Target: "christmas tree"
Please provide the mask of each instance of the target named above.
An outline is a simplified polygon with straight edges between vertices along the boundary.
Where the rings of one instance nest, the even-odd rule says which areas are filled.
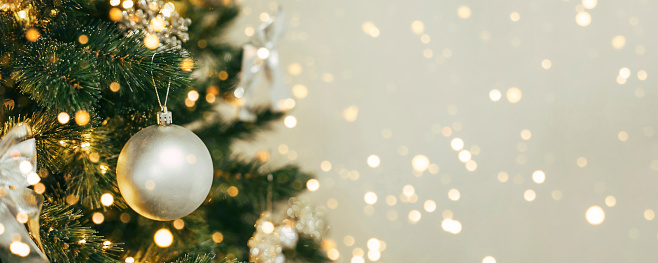
[[[249,140],[285,115],[277,108],[290,108],[290,101],[275,101],[273,107],[242,107],[240,119],[231,119],[218,111],[218,105],[242,106],[247,95],[254,92],[256,74],[260,69],[273,86],[280,85],[274,62],[267,59],[276,55],[272,45],[280,28],[272,32],[273,20],[263,25],[260,40],[242,50],[221,37],[240,10],[229,0],[197,0],[176,2],[119,0],[99,1],[75,0],[0,0],[0,95],[4,104],[0,113],[3,139],[0,145],[0,213],[0,257],[3,262],[46,262],[45,257],[51,262],[218,262],[238,260],[265,262],[317,262],[328,261],[319,244],[327,227],[321,216],[322,211],[292,197],[302,192],[312,176],[293,165],[277,166],[268,164],[269,154],[263,151],[253,159],[231,153],[231,143],[237,140]],[[165,208],[151,206],[133,193],[127,196],[126,181],[117,183],[117,178],[133,171],[118,169],[145,160],[140,151],[148,152],[151,147],[136,147],[130,156],[126,144],[137,132],[158,128],[156,122],[170,128],[191,129],[203,142],[212,160],[212,185],[198,183],[193,170],[168,182],[146,181],[146,193],[166,198]],[[201,155],[167,156],[170,165],[203,163]],[[200,187],[198,192],[191,188],[158,191],[158,187],[167,184]],[[148,216],[149,212],[137,211],[140,205],[176,217]],[[202,203],[198,209],[186,197],[202,194]],[[284,215],[272,215],[273,206],[283,207]],[[190,214],[178,219],[181,208],[195,210]]]

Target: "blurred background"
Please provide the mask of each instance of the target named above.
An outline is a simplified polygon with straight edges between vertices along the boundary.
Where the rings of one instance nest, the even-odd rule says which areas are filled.
[[[310,201],[327,207],[332,230],[323,244],[330,258],[340,262],[657,262],[658,229],[654,215],[658,207],[658,143],[656,137],[658,103],[656,90],[657,2],[645,0],[612,1],[582,0],[434,1],[350,0],[243,0],[241,15],[229,35],[235,44],[247,43],[257,27],[281,6],[286,14],[287,32],[278,45],[282,64],[297,104],[284,121],[278,124],[273,134],[264,134],[259,142],[236,145],[244,152],[269,151],[276,162],[297,162],[306,170],[318,174],[318,180],[308,184]]]

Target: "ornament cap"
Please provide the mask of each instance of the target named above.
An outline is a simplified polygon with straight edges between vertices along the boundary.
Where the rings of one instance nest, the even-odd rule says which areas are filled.
[[[158,117],[157,121],[158,125],[163,126],[167,126],[172,124],[172,112],[168,111],[166,106],[165,106],[163,107],[162,107],[161,111],[157,113]]]

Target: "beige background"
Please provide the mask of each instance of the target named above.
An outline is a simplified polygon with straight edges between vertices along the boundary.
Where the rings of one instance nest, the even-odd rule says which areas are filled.
[[[266,134],[250,148],[271,151],[276,163],[295,162],[318,175],[320,189],[306,195],[317,204],[334,207],[328,211],[332,229],[329,235],[339,253],[338,262],[369,262],[367,241],[374,237],[386,243],[377,262],[482,262],[487,255],[499,262],[657,262],[658,229],[653,211],[658,209],[658,144],[655,133],[658,96],[655,90],[658,2],[644,0],[602,1],[590,10],[592,0],[447,1],[337,0],[276,1],[242,1],[243,11],[231,34],[234,43],[246,43],[250,29],[258,25],[263,12],[273,13],[278,3],[285,8],[288,32],[278,47],[290,85],[305,85],[309,96],[297,99],[297,107],[289,114],[297,119],[296,127],[287,129],[281,121],[275,132]],[[478,167],[470,172],[450,145],[453,138],[462,138]],[[600,225],[589,224],[585,213],[590,206],[601,206],[606,218]],[[434,166],[422,173],[414,172],[412,157],[424,154]],[[441,223],[449,214],[463,226],[459,234],[443,231]],[[589,26],[579,26],[575,18],[581,11],[592,16]],[[513,86],[523,94],[517,103],[511,103],[506,95]],[[536,184],[531,176],[536,169],[545,172],[545,183]],[[368,206],[363,198],[368,191],[377,194],[377,203]],[[369,167],[366,159],[375,154],[382,160],[377,168]],[[427,199],[436,202],[436,212],[427,212],[423,206]],[[489,94],[494,88],[502,92],[502,98],[494,103]],[[461,193],[458,201],[449,200],[449,190],[455,188]],[[409,197],[403,195],[403,186],[412,185],[416,191]],[[408,218],[414,209],[420,212],[420,220],[414,223]],[[523,197],[531,189],[537,198],[530,202]],[[509,174],[507,182],[499,182],[500,171]],[[321,162],[331,162],[331,170],[323,172]],[[393,206],[386,203],[389,194],[398,200]],[[587,14],[580,14],[581,23],[587,22]]]

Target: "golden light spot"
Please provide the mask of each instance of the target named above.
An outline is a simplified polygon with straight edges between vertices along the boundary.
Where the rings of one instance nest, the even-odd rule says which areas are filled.
[[[27,40],[33,42],[37,41],[40,37],[40,33],[37,29],[33,28],[31,28],[26,31],[26,35],[25,35]]]
[[[252,27],[246,27],[244,31],[245,35],[248,36],[253,36],[253,35],[255,32],[254,28]]]
[[[262,47],[257,50],[257,54],[258,58],[263,60],[268,58],[270,56],[270,52],[269,49],[265,48],[266,47]]]
[[[639,70],[637,74],[637,78],[640,80],[646,80],[647,76],[647,72],[644,70]]]
[[[37,173],[32,172],[27,174],[26,180],[30,185],[34,185],[40,182],[41,179]]]
[[[410,223],[414,224],[418,222],[421,218],[421,213],[417,210],[413,210],[409,212],[408,217]]]
[[[87,36],[83,34],[84,35],[80,35],[78,38],[79,43],[83,44],[83,45],[88,43],[89,39],[88,36]]]
[[[127,0],[123,2],[122,6],[126,9],[132,8],[134,4],[135,3],[131,0]]]
[[[319,181],[316,179],[311,179],[307,181],[306,185],[308,190],[312,192],[313,192],[318,190],[320,186]]]
[[[459,7],[458,6],[457,12],[458,16],[463,19],[466,19],[470,17],[471,15],[471,11],[470,7],[466,6],[467,5],[463,5]]]
[[[460,193],[458,189],[453,188],[448,191],[448,196],[450,200],[454,201],[458,201],[460,198]]]
[[[451,148],[456,151],[459,151],[463,149],[464,147],[464,141],[460,138],[455,138],[451,140]]]
[[[99,212],[95,212],[92,216],[92,219],[93,223],[98,224],[100,224],[104,222],[104,218],[105,219],[103,214]]]
[[[362,29],[364,33],[374,38],[378,37],[380,35],[380,31],[379,30],[374,23],[370,21],[367,21],[362,24]]]
[[[216,100],[216,95],[211,93],[207,93],[205,98],[208,103],[214,103]]]
[[[520,89],[516,87],[512,87],[508,89],[506,93],[507,100],[511,103],[516,103],[520,101],[522,97],[522,93]]]
[[[605,218],[605,214],[602,208],[598,206],[592,206],[587,209],[586,214],[586,219],[589,223],[593,225],[597,225],[601,224],[604,220]]]
[[[113,204],[114,200],[114,199],[111,193],[106,193],[102,195],[100,199],[101,204],[105,206],[111,206]]]
[[[535,191],[529,189],[524,192],[524,199],[529,202],[535,201],[536,195]]]
[[[116,8],[111,8],[109,12],[109,17],[112,21],[116,22],[120,22],[123,18],[122,12],[121,9],[114,7]]]
[[[397,199],[396,197],[392,195],[388,195],[386,198],[386,201],[387,205],[392,206],[396,204],[397,203]]]
[[[471,160],[472,156],[469,150],[463,150],[459,152],[458,157],[461,162],[465,163]]]
[[[293,94],[296,98],[301,99],[307,97],[308,93],[308,90],[306,86],[301,84],[296,84],[298,85],[294,85],[292,89],[293,93]]]
[[[432,174],[437,174],[439,172],[440,168],[437,164],[430,164],[428,168],[428,171]]]
[[[25,257],[29,255],[30,251],[30,249],[28,245],[19,241],[14,241],[10,244],[10,248],[9,248],[11,252],[12,253],[21,257]]]
[[[423,55],[424,57],[429,59],[430,57],[431,59],[433,55],[433,51],[432,50],[428,48],[429,49],[425,49],[423,53]]]
[[[369,155],[367,159],[367,163],[369,167],[374,168],[378,167],[380,164],[380,158],[376,155]]]
[[[545,180],[545,174],[544,172],[540,170],[537,170],[533,172],[532,177],[533,181],[538,184],[540,184],[544,182]]]
[[[297,124],[297,119],[293,116],[287,116],[284,120],[284,125],[288,128],[294,128]]]
[[[212,238],[213,242],[217,243],[221,243],[223,241],[223,237],[224,238],[222,233],[220,232],[215,232],[212,234]]]
[[[188,92],[188,96],[186,97],[192,101],[197,101],[199,98],[199,94],[196,90],[192,90]]]
[[[268,221],[266,221],[261,225],[262,229],[265,234],[269,234],[273,233],[274,229],[274,226],[272,222]]]
[[[16,216],[16,220],[20,223],[25,224],[23,223],[27,223],[28,219],[29,219],[27,214],[23,212],[18,212]]]
[[[412,32],[419,35],[423,33],[425,29],[424,24],[423,22],[419,20],[416,20],[412,22],[411,26]]]
[[[288,67],[288,71],[291,75],[296,76],[300,75],[302,73],[303,69],[301,65],[302,64],[296,63],[291,63]]]
[[[144,45],[149,49],[155,49],[160,45],[160,41],[158,37],[158,36],[151,34],[147,34],[144,39]]]
[[[415,191],[414,187],[411,185],[405,185],[402,191],[405,196],[409,197],[413,195],[414,195]]]
[[[330,248],[332,249],[327,250],[327,256],[330,260],[335,261],[340,257],[340,255],[339,251],[335,248]]]
[[[363,263],[365,262],[362,256],[353,256],[350,262],[351,263]]]
[[[355,241],[355,239],[350,235],[346,235],[343,239],[343,241],[346,246],[350,246],[354,245]]]
[[[74,195],[71,194],[66,197],[66,202],[68,205],[72,205],[78,202],[79,198]]]
[[[44,184],[42,183],[37,183],[34,187],[34,191],[39,194],[43,194],[44,193],[46,189]]]
[[[420,39],[421,39],[421,42],[425,44],[428,44],[430,41],[430,36],[426,34],[423,34]]]
[[[120,216],[120,221],[124,223],[126,223],[130,222],[131,218],[131,216],[127,213],[122,213]]]
[[[100,156],[97,152],[93,152],[89,154],[89,159],[92,163],[96,163],[100,161]]]
[[[69,114],[65,112],[60,112],[58,115],[58,120],[61,124],[65,124],[69,122],[70,118]]]
[[[110,0],[110,5],[113,6],[117,6],[122,2],[119,0]]]
[[[182,71],[186,72],[190,72],[192,71],[194,67],[194,63],[193,59],[190,58],[186,58],[182,60],[180,66]]]
[[[497,174],[497,178],[499,182],[503,183],[508,181],[509,177],[509,175],[505,172],[500,172]]]
[[[332,209],[336,209],[338,205],[338,201],[336,199],[332,198],[330,198],[327,202],[327,204],[328,208]]]
[[[510,20],[514,22],[518,22],[520,19],[520,14],[517,12],[512,12],[510,15]]]
[[[578,166],[582,168],[586,166],[588,162],[586,158],[584,157],[579,157],[576,162]]]
[[[652,221],[655,217],[655,213],[652,209],[648,209],[644,211],[644,218],[649,221]]]
[[[436,209],[436,203],[432,200],[429,200],[425,201],[423,206],[425,210],[426,211],[430,213],[435,211]]]
[[[552,65],[552,64],[551,60],[547,59],[543,59],[541,62],[541,65],[543,69],[550,69]]]
[[[368,254],[368,259],[374,262],[379,260],[381,256],[381,252],[378,250],[369,250]]]
[[[132,257],[129,257],[125,259],[125,262],[128,263],[134,263],[135,261],[136,260]]]
[[[631,73],[630,69],[626,67],[619,69],[619,76],[624,79],[626,79],[630,77]]]
[[[364,199],[366,203],[372,205],[376,203],[378,198],[377,199],[377,195],[373,192],[368,192],[364,195]]]
[[[576,23],[580,26],[583,27],[589,26],[591,23],[591,16],[588,12],[580,11],[582,12],[578,12],[575,18]]]
[[[625,46],[626,42],[626,40],[624,36],[622,35],[618,35],[614,37],[613,38],[611,42],[613,48],[616,49],[621,49]]]
[[[349,122],[353,122],[357,119],[358,115],[358,107],[354,105],[353,105],[344,109],[342,114],[344,119]]]
[[[442,213],[442,216],[445,220],[445,218],[452,219],[453,215],[452,211],[448,210],[444,210]]]
[[[413,157],[412,162],[412,166],[414,170],[421,173],[428,169],[430,162],[428,158],[424,155],[417,155]]]
[[[592,9],[596,7],[597,5],[597,0],[582,0],[582,6],[587,9]]]
[[[165,29],[165,22],[163,18],[158,16],[157,16],[150,21],[151,28],[156,32],[160,32]]]
[[[442,222],[441,225],[442,229],[447,232],[454,234],[458,234],[461,232],[462,228],[462,226],[460,222],[449,218],[445,218]]]
[[[195,106],[195,101],[193,101],[188,98],[186,98],[184,104],[185,102],[186,107],[190,108]]]
[[[120,89],[120,84],[116,82],[112,82],[109,87],[112,92],[118,92]]]
[[[477,168],[477,162],[474,161],[474,160],[470,160],[466,162],[465,166],[466,170],[472,172],[476,170]]]
[[[157,246],[163,248],[171,246],[173,242],[173,236],[171,232],[167,229],[163,228],[159,230],[154,234],[154,240]]]
[[[227,189],[227,193],[230,197],[234,197],[238,195],[239,193],[239,191],[237,187],[235,186],[231,186]]]
[[[87,111],[83,110],[80,110],[76,112],[75,117],[75,121],[78,125],[83,126],[88,124],[90,120],[90,115]]]
[[[613,196],[607,196],[604,201],[606,205],[606,206],[610,207],[614,207],[616,204],[616,198]]]
[[[628,133],[624,131],[622,131],[618,133],[618,139],[623,142],[627,141],[629,137]]]
[[[489,98],[494,102],[495,102],[499,101],[502,97],[502,93],[497,89],[492,89],[489,93]]]
[[[325,172],[329,172],[332,168],[332,166],[331,162],[324,160],[326,161],[322,161],[320,165],[321,170]]]

